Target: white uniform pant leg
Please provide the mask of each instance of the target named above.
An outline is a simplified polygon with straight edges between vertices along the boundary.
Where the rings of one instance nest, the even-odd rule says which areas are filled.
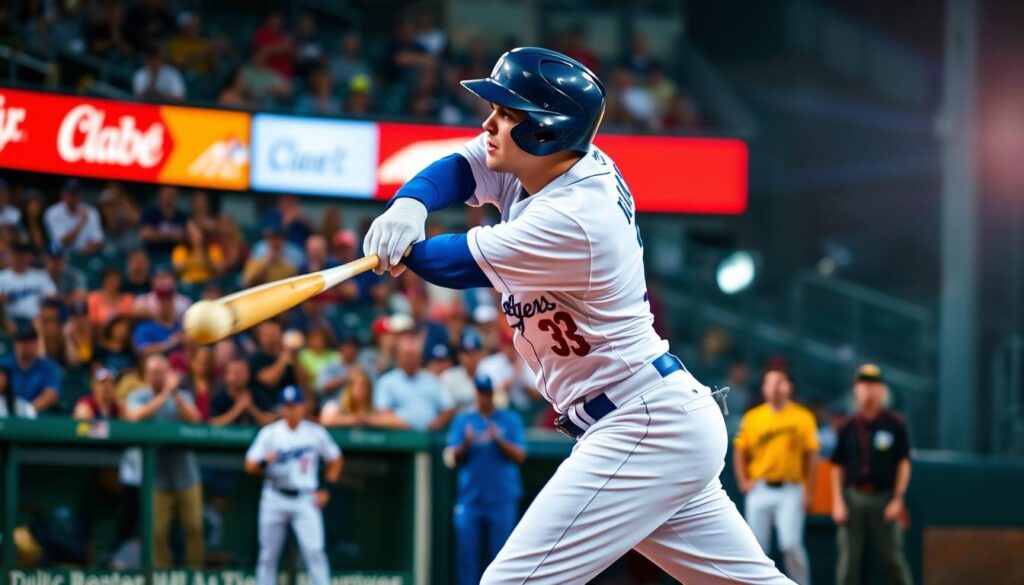
[[[778,502],[773,489],[765,485],[763,481],[757,480],[745,497],[744,516],[746,521],[760,546],[766,554],[770,552],[773,528],[773,522]]]
[[[329,574],[329,566],[325,550],[325,541],[322,511],[315,505],[314,494],[304,494],[295,498],[295,511],[291,524],[303,557],[306,569],[311,585],[328,585],[330,581]]]
[[[498,556],[485,573],[481,583],[488,585],[585,583],[657,529],[716,478],[723,464],[727,440],[722,417],[715,401],[700,387],[705,395],[694,400],[695,379],[680,373],[667,378],[664,383],[621,406],[591,428],[532,504]],[[732,510],[750,541],[755,542],[733,505]],[[755,543],[755,552],[764,558]]]
[[[290,511],[287,498],[269,489],[264,489],[260,498],[258,522],[258,536],[260,548],[256,570],[256,585],[276,585],[280,555],[284,544],[290,519]]]
[[[799,484],[788,484],[778,489],[778,504],[775,511],[775,524],[777,528],[779,550],[783,552],[787,576],[800,585],[810,585],[811,581],[808,556],[803,541],[803,536],[805,513],[803,498],[803,487]]]
[[[705,585],[735,584],[756,585],[791,585],[792,581],[783,576],[764,552],[716,477],[706,487],[700,494],[689,502],[670,519],[636,547],[638,551],[676,579],[683,583]]]

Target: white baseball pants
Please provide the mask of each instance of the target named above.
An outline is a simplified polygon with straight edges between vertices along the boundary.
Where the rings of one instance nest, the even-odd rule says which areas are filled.
[[[724,464],[727,440],[723,416],[709,389],[695,380],[688,372],[678,371],[629,400],[589,428],[534,501],[480,582],[487,585],[586,583],[633,547],[675,578],[687,584],[718,584],[731,583],[780,585],[793,583],[779,572],[760,547],[717,478]]]
[[[769,552],[772,540],[773,527],[776,529],[779,549],[783,552],[787,576],[800,585],[810,585],[811,581],[808,556],[803,541],[803,534],[805,515],[803,486],[799,484],[788,483],[777,487],[768,486],[764,481],[758,481],[752,486],[745,499],[745,517],[755,537],[765,552]]]
[[[256,585],[276,585],[280,556],[289,525],[294,530],[311,585],[329,585],[329,568],[326,554],[322,511],[315,505],[314,494],[304,493],[294,497],[288,497],[269,487],[265,487],[261,494],[258,523],[260,549],[256,571]]]

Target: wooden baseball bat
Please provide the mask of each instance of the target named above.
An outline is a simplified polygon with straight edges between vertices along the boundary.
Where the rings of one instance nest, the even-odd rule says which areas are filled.
[[[278,315],[350,278],[377,267],[379,260],[375,253],[343,265],[268,283],[243,290],[213,301],[199,301],[188,309],[183,318],[183,328],[187,338],[195,343],[211,344],[248,329],[255,325]]]

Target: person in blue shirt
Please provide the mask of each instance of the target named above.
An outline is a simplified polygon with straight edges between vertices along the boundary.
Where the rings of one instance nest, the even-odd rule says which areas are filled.
[[[35,411],[41,413],[57,406],[60,388],[60,366],[51,359],[39,356],[37,331],[30,325],[23,325],[17,330],[15,338],[15,346],[13,354],[0,358],[0,366],[9,369],[11,376],[11,386],[17,396],[31,404]]]
[[[454,523],[456,535],[456,583],[466,585],[479,583],[485,566],[491,562],[505,543],[516,524],[522,488],[519,467],[526,458],[524,429],[520,418],[515,412],[495,408],[492,381],[484,376],[475,376],[475,408],[459,414],[452,422],[444,455],[445,463],[458,470],[458,493],[454,513]],[[481,548],[486,538],[488,556],[481,560]]]
[[[182,338],[181,323],[177,316],[175,308],[175,298],[176,290],[172,284],[164,283],[154,284],[154,292],[157,298],[157,309],[153,318],[139,323],[133,331],[133,342],[137,352],[143,357],[153,354],[167,354],[180,349]]]

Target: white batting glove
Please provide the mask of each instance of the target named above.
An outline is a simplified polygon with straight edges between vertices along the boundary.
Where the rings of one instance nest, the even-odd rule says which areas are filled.
[[[411,244],[425,240],[425,222],[429,211],[422,203],[415,199],[403,197],[396,200],[385,212],[375,219],[365,237],[363,244],[364,255],[377,254],[380,261],[375,271],[379,276],[388,270],[395,277],[405,271],[405,266],[400,263],[406,250]]]

